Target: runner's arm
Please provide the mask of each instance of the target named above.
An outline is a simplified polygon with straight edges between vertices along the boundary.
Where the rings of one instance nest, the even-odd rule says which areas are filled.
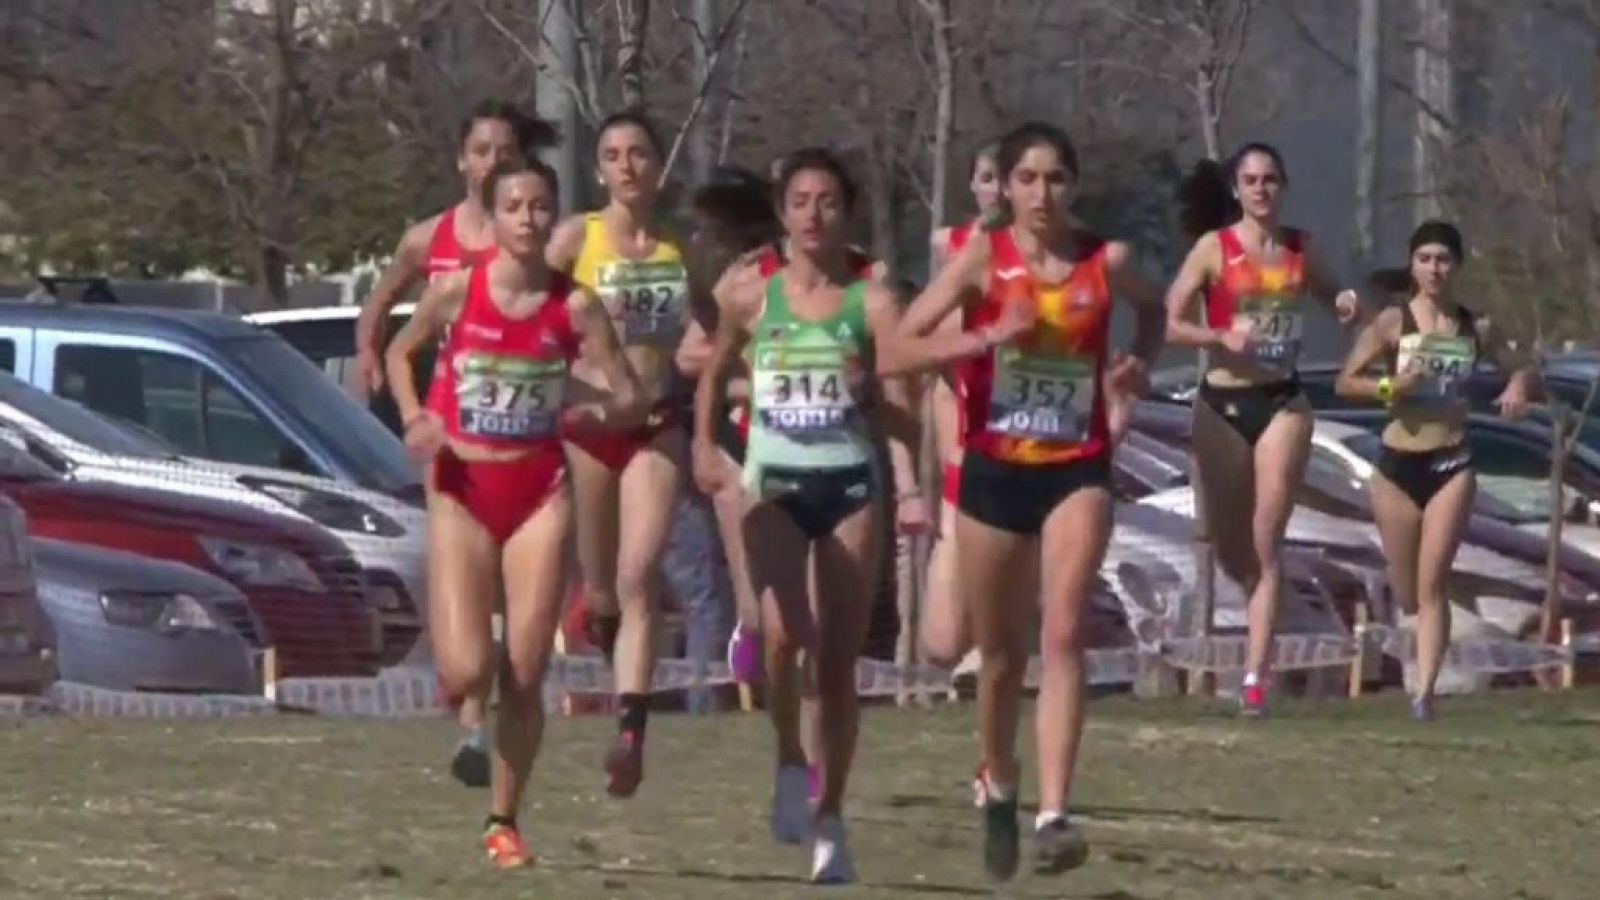
[[[581,353],[601,373],[611,390],[609,397],[597,404],[601,420],[610,428],[627,428],[644,424],[649,412],[647,396],[624,352],[612,321],[598,297],[587,289],[579,287],[572,295],[574,325],[582,342]]]
[[[1479,347],[1483,347],[1484,353],[1499,371],[1510,373],[1507,384],[1497,401],[1503,405],[1509,401],[1515,409],[1515,414],[1519,414],[1529,402],[1545,398],[1545,387],[1536,360],[1530,355],[1512,347],[1506,336],[1489,317],[1474,319]]]
[[[1358,292],[1351,288],[1345,288],[1327,266],[1315,249],[1308,247],[1305,253],[1306,279],[1309,292],[1326,306],[1342,323],[1349,322],[1360,323],[1369,316]],[[1341,304],[1348,304],[1351,311],[1347,317],[1341,310]]]
[[[1136,316],[1135,333],[1129,353],[1143,361],[1147,368],[1151,366],[1163,346],[1166,336],[1166,318],[1160,288],[1136,269],[1132,261],[1132,249],[1125,243],[1119,241],[1108,244],[1105,251],[1108,281],[1114,295],[1122,298],[1132,305]]]
[[[384,357],[382,338],[389,315],[405,293],[422,278],[429,245],[439,217],[435,217],[409,227],[398,242],[392,258],[370,293],[357,319],[355,339],[359,366],[373,374],[381,374]],[[376,390],[382,385],[369,377],[369,389]]]
[[[716,418],[721,407],[724,373],[743,350],[749,338],[749,328],[759,307],[760,295],[758,288],[731,292],[726,298],[727,302],[719,302],[721,313],[706,363],[699,373],[694,396],[693,435],[695,442],[714,442]]]
[[[462,271],[445,276],[428,285],[413,314],[390,343],[384,356],[387,379],[403,426],[409,428],[423,410],[416,387],[415,358],[419,350],[437,344],[439,337],[457,316],[465,300],[470,272]]]
[[[1400,311],[1394,307],[1384,310],[1361,328],[1348,354],[1334,386],[1339,397],[1374,401],[1378,399],[1379,378],[1370,377],[1365,374],[1374,362],[1393,349],[1400,331]]]
[[[918,485],[918,452],[921,440],[920,421],[915,404],[912,376],[905,375],[880,376],[884,405],[882,421],[893,473],[896,500],[920,496]],[[888,287],[877,281],[868,283],[865,309],[869,329],[874,336],[893,334],[900,325],[900,301]]]
[[[938,367],[986,352],[993,344],[988,329],[972,332],[938,330],[937,326],[966,303],[980,296],[987,277],[990,253],[988,241],[970,241],[936,276],[905,312],[893,332],[885,332],[878,342],[878,369],[881,376],[908,374]]]
[[[546,248],[546,263],[552,270],[571,274],[583,247],[585,232],[585,219],[581,216],[572,216],[559,224],[554,231]]]
[[[1194,321],[1194,312],[1198,300],[1220,266],[1220,246],[1214,231],[1202,236],[1191,249],[1173,282],[1167,290],[1165,299],[1166,315],[1165,340],[1173,345],[1205,349],[1222,347],[1222,331]]]

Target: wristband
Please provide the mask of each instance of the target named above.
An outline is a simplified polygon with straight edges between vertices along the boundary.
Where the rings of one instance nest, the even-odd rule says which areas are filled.
[[[1377,381],[1375,395],[1379,402],[1387,406],[1391,404],[1394,398],[1394,385],[1392,379],[1388,376],[1384,376]]]

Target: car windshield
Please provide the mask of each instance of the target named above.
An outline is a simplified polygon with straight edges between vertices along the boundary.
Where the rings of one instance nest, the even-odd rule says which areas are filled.
[[[111,455],[166,459],[176,456],[170,447],[162,441],[128,424],[110,419],[75,403],[37,389],[12,376],[0,373],[0,401],[66,437],[90,448]]]
[[[390,494],[408,493],[421,480],[399,439],[292,347],[273,334],[229,341],[227,352],[273,394],[277,406],[286,414],[298,418],[322,446],[329,447],[356,471],[363,473],[365,485]]]

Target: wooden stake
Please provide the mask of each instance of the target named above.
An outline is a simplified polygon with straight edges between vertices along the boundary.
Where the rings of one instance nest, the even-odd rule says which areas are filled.
[[[1560,630],[1561,644],[1572,655],[1561,665],[1560,680],[1561,689],[1571,690],[1576,686],[1577,678],[1577,664],[1575,630],[1574,620],[1570,617],[1563,617],[1560,623]]]
[[[281,664],[278,657],[278,652],[275,645],[265,648],[262,658],[262,677],[264,696],[275,704],[278,700],[278,685],[281,675]]]
[[[1350,665],[1348,689],[1348,697],[1355,698],[1362,696],[1364,689],[1364,676],[1369,650],[1369,626],[1366,608],[1362,605],[1356,608],[1356,621],[1353,628],[1353,639],[1355,643],[1355,655]]]

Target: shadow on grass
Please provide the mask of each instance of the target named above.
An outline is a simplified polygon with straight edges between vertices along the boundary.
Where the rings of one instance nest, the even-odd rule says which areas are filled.
[[[1032,885],[1025,881],[994,887],[985,887],[934,882],[904,882],[864,879],[855,883],[855,888],[888,891],[914,896],[994,897],[998,893],[1003,896],[1025,898],[1051,898],[1080,896],[1088,900],[1140,900],[1137,896],[1122,891],[1100,892],[1079,895],[1063,894],[1059,889],[1046,887],[1043,883]],[[795,875],[787,875],[764,872],[742,872],[716,871],[687,867],[672,868],[639,866],[621,867],[589,863],[549,865],[551,869],[592,873],[608,880],[623,882],[633,878],[653,878],[681,879],[728,884],[758,884],[811,886],[809,879]]]
[[[1093,819],[1120,821],[1144,819],[1159,819],[1230,824],[1280,824],[1282,820],[1276,817],[1241,814],[1205,808],[1148,808],[1125,806],[1074,804],[1071,812]],[[889,797],[885,805],[894,809],[944,809],[973,811],[972,804],[956,795],[894,794]],[[1036,804],[1019,803],[1019,812],[1032,815],[1039,811]]]

